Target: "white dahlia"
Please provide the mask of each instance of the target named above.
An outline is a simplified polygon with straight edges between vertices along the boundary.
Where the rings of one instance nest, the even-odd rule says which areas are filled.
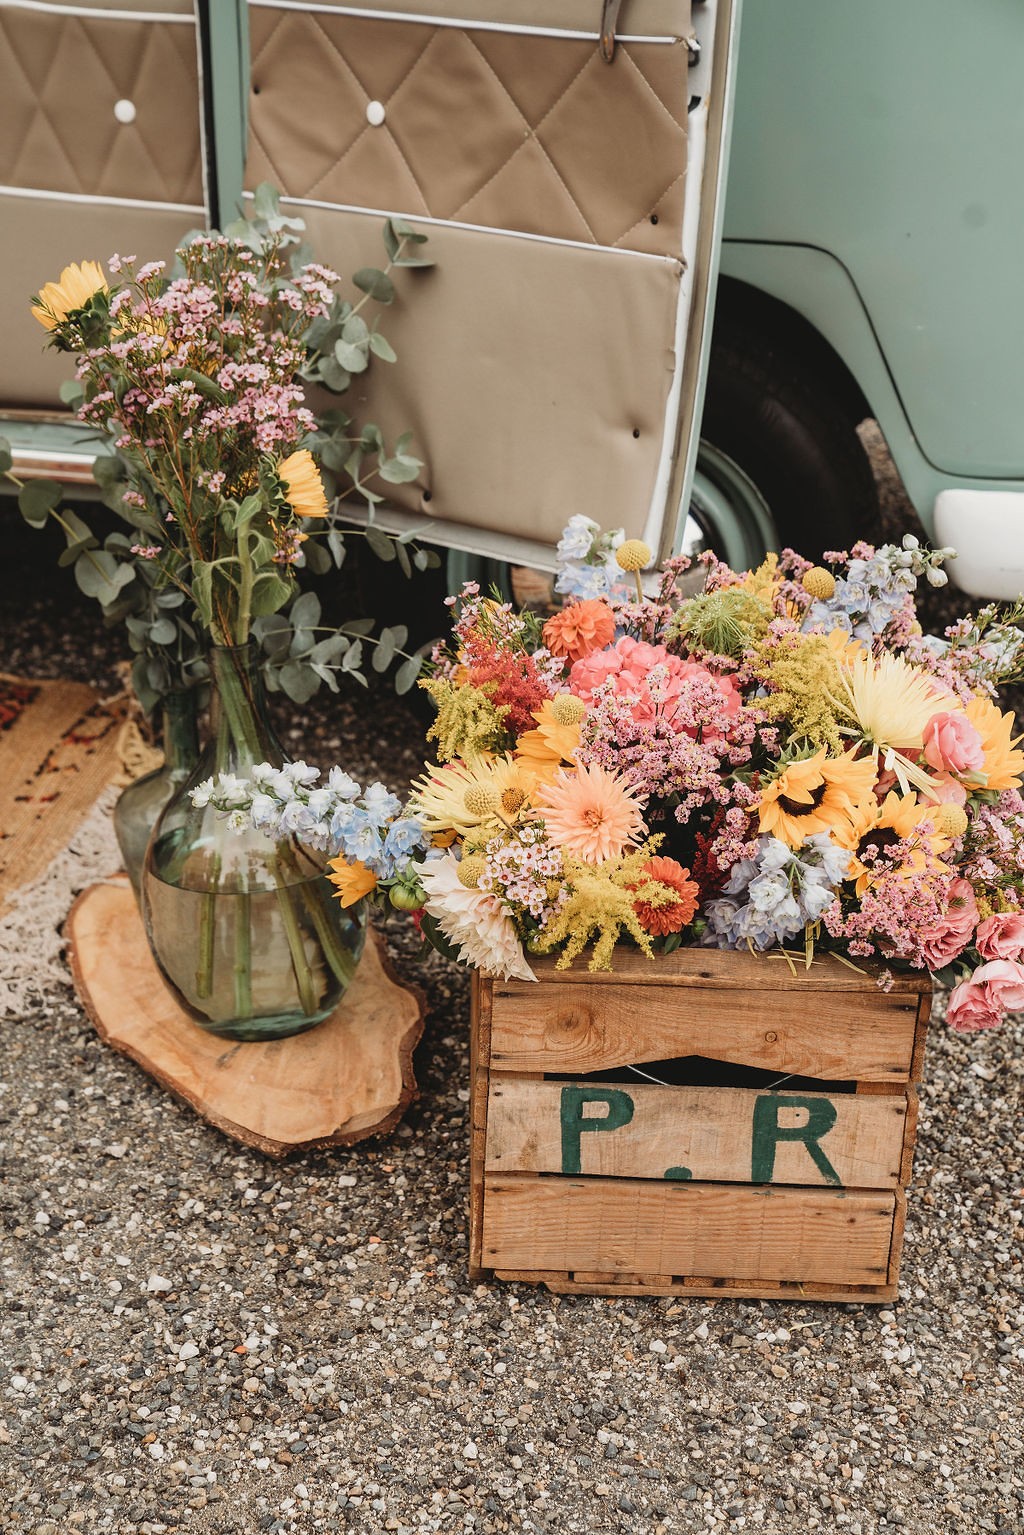
[[[443,857],[418,863],[414,866],[426,896],[426,910],[437,922],[448,941],[459,950],[460,959],[486,974],[502,979],[536,980],[511,920],[496,897],[489,893],[464,886],[459,879],[459,860],[450,854]]]

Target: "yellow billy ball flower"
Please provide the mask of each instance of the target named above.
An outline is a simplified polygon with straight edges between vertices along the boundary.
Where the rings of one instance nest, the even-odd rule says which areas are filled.
[[[80,265],[74,263],[64,268],[58,281],[47,283],[32,302],[32,314],[49,332],[77,311],[83,309],[95,293],[108,291],[102,267],[97,262],[87,261]]]
[[[558,726],[569,727],[579,724],[582,720],[585,713],[585,706],[582,700],[576,696],[568,693],[564,693],[556,696],[551,703],[551,713]]]
[[[515,787],[509,787],[501,794],[500,801],[501,808],[506,816],[515,817],[523,807],[526,802],[526,796],[522,789]]]
[[[835,579],[829,571],[819,566],[813,566],[803,574],[801,583],[804,589],[813,599],[826,600],[832,596],[835,590]]]
[[[276,474],[294,518],[318,518],[328,516],[328,505],[320,473],[311,453],[306,449],[299,449],[278,463]]]
[[[465,887],[471,889],[479,889],[479,880],[486,867],[486,860],[481,854],[473,854],[462,858],[458,865],[457,871],[459,882]]]
[[[953,803],[943,803],[936,807],[931,817],[936,830],[939,834],[953,838],[960,837],[967,829],[970,820],[963,808]]]
[[[652,557],[652,552],[650,548],[644,541],[637,539],[630,539],[622,543],[615,552],[615,558],[620,568],[625,572],[634,572],[642,570],[650,561]]]

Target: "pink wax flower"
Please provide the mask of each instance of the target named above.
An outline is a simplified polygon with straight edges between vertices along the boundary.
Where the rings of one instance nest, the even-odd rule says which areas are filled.
[[[979,924],[975,942],[978,951],[986,961],[999,959],[1018,961],[1024,956],[1024,912],[1007,912],[992,915]]]
[[[924,727],[923,740],[925,759],[934,769],[958,774],[983,772],[985,759],[980,733],[962,712],[941,712],[932,716]]]
[[[934,971],[949,963],[966,948],[971,939],[978,921],[978,912],[971,883],[964,879],[955,879],[950,886],[946,909],[939,922],[931,925],[921,935],[921,949],[928,969]]]
[[[694,734],[684,702],[689,683],[698,679],[712,684],[721,697],[718,738],[726,736],[728,722],[738,714],[741,702],[740,694],[732,677],[717,675],[698,663],[683,661],[661,645],[653,645],[624,635],[612,646],[584,657],[573,664],[569,680],[571,691],[586,703],[593,703],[593,689],[610,680],[617,695],[629,695],[633,700],[631,712],[636,723],[652,723],[657,717],[668,723],[679,733]]]
[[[1000,959],[988,962],[979,967],[968,980],[961,983],[951,993],[947,1013],[947,1021],[954,1030],[965,1032],[995,1027],[1001,1024],[1007,1012],[1024,1009],[1024,966],[1012,961]]]

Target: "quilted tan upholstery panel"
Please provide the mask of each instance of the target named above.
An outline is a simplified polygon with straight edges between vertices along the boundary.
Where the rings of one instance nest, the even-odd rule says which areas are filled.
[[[421,215],[659,254],[678,252],[681,235],[688,101],[685,41],[619,47],[613,65],[604,63],[594,42],[501,33],[259,7],[250,8],[252,65],[247,185],[269,180],[292,196]],[[366,119],[370,102],[382,105],[385,119],[376,126]]]
[[[45,332],[30,313],[29,298],[48,280],[56,279],[64,266],[73,261],[95,260],[105,264],[112,252],[137,253],[140,258],[169,258],[183,235],[199,221],[194,216],[173,210],[82,204],[71,207],[65,202],[0,195],[0,268],[4,279],[0,294],[0,332],[5,340],[0,348],[0,408],[41,406],[59,410],[59,384],[73,375],[73,359],[45,349]]]
[[[4,61],[4,85],[0,97],[0,184],[23,188],[201,205],[203,200],[195,27],[192,22],[153,23],[126,15],[124,20],[80,15],[70,5],[65,15],[0,6],[0,54]],[[136,120],[126,124],[114,118],[114,104],[123,100],[135,104]],[[168,9],[182,10],[181,0]]]
[[[397,365],[374,363],[345,396],[345,406],[380,425],[391,442],[403,430],[413,430],[417,454],[427,462],[418,484],[383,488],[399,505],[419,513],[555,543],[570,514],[583,511],[608,527],[624,526],[631,537],[641,535],[653,491],[675,361],[671,344],[681,272],[677,261],[640,259],[629,253],[537,242],[506,235],[439,227],[428,230],[436,268],[399,274],[397,302],[385,312],[382,328],[399,353]],[[343,273],[379,261],[381,220],[372,215],[302,210],[315,251]]]

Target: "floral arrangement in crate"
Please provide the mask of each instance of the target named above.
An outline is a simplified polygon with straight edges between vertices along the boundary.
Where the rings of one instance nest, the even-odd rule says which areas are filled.
[[[404,805],[378,783],[366,790],[335,768],[326,780],[302,762],[258,772],[252,782],[210,782],[197,791],[236,819],[290,832],[328,850],[342,902],[374,897],[417,911],[426,937],[462,961],[503,978],[533,979],[530,955],[551,953],[566,967],[588,950],[591,969],[613,967],[617,945],[630,944],[652,958],[686,944],[784,954],[809,965],[816,950],[928,970],[954,986],[948,1020],[959,1029],[987,1028],[1024,1003],[1024,756],[996,699],[997,686],[1020,676],[1023,608],[987,608],[936,637],[923,634],[914,609],[918,579],[944,586],[946,550],[927,550],[916,540],[829,554],[816,566],[789,550],[741,573],[706,555],[702,590],[685,595],[686,558],[671,559],[644,585],[649,548],[574,517],[559,546],[562,608],[545,620],[467,587],[456,601],[451,642],[436,652],[426,687],[438,710],[428,734],[437,750]]]

